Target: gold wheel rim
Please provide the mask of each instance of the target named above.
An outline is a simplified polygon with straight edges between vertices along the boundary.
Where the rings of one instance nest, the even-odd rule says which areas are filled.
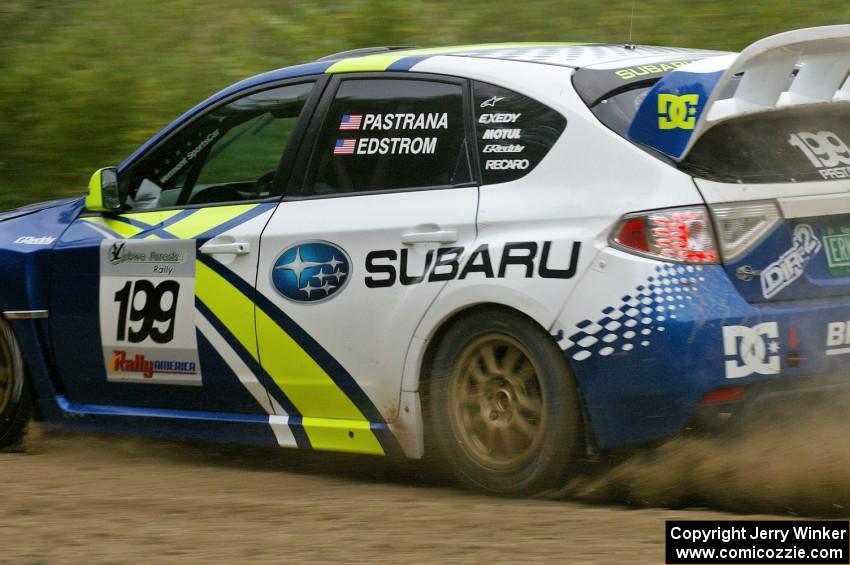
[[[0,332],[0,414],[5,412],[11,400],[15,382],[14,366],[13,361],[12,352],[4,336]]]
[[[449,388],[449,413],[452,426],[461,441],[461,446],[473,460],[483,467],[496,471],[510,471],[522,466],[534,457],[542,441],[546,424],[544,391],[540,384],[539,371],[527,349],[516,340],[506,335],[493,333],[479,337],[466,346],[454,366]]]

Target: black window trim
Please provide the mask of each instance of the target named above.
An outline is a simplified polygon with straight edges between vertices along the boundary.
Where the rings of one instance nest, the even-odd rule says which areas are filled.
[[[284,192],[282,202],[351,197],[436,190],[447,190],[480,186],[480,172],[477,166],[476,146],[469,146],[475,143],[474,114],[470,80],[464,77],[438,74],[405,72],[365,72],[333,75],[329,83],[325,86],[323,95],[313,116],[309,130],[302,144],[289,185]],[[469,160],[471,181],[449,185],[439,185],[339,193],[334,194],[306,195],[302,193],[315,178],[316,172],[313,167],[318,151],[318,142],[329,115],[330,108],[343,80],[388,79],[419,80],[457,85],[461,87],[464,129],[464,144]]]
[[[265,198],[224,202],[174,205],[141,210],[127,210],[100,212],[83,211],[81,217],[102,216],[114,216],[138,213],[207,208],[245,204],[257,204],[281,201],[287,186],[299,165],[294,160],[306,136],[305,134],[313,120],[314,114],[330,79],[325,73],[297,77],[256,85],[237,91],[196,113],[168,135],[150,147],[125,167],[124,171],[125,175],[138,163],[196,122],[200,118],[231,103],[236,100],[262,92],[278,88],[311,82],[315,83],[291,135],[291,141],[281,155],[276,172],[274,186],[277,190],[277,194]],[[120,185],[122,193],[126,193],[126,185]],[[294,164],[288,170],[284,167],[286,163]]]

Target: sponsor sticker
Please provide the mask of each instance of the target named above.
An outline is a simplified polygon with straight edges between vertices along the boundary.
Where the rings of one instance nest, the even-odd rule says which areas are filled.
[[[506,113],[489,113],[480,115],[478,122],[484,124],[507,124],[514,123],[521,117],[522,113]]]
[[[658,129],[662,130],[679,129],[694,130],[696,123],[696,117],[699,101],[699,95],[695,94],[676,95],[664,93],[660,93],[657,98],[658,108]]]
[[[158,384],[201,385],[202,380],[198,355],[194,305],[195,293],[195,246],[192,240],[104,240],[100,249],[99,316],[104,363],[108,382],[149,382]]]
[[[23,236],[18,238],[12,242],[16,244],[27,245],[50,245],[56,241],[56,237],[44,236]]]
[[[762,271],[760,276],[763,295],[766,298],[771,298],[802,276],[808,263],[820,250],[822,246],[820,240],[815,236],[813,228],[807,224],[799,224],[794,228],[793,239],[793,247],[787,251],[776,261],[770,264]]]
[[[837,355],[842,355],[850,353],[850,321],[838,321],[827,323],[826,342],[826,355],[832,356]]]
[[[521,129],[509,128],[504,129],[487,129],[482,135],[482,140],[517,140],[521,139]]]
[[[727,358],[725,362],[725,375],[727,379],[734,379],[746,377],[754,374],[771,375],[780,373],[780,348],[778,322],[764,322],[751,327],[745,326],[726,326],[722,328],[724,353]]]
[[[824,180],[850,178],[850,148],[838,135],[830,131],[807,132],[801,131],[789,135],[788,142],[791,146],[800,150],[810,162],[819,172]]]

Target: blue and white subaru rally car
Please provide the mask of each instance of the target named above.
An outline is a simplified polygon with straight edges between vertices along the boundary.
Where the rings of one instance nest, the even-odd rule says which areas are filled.
[[[850,339],[850,25],[797,30],[760,40],[739,54],[631,45],[491,45],[419,50],[382,48],[346,53],[260,75],[226,88],[179,118],[117,166],[94,173],[87,197],[29,206],[0,215],[0,444],[17,443],[31,414],[67,428],[271,444],[292,447],[418,458],[435,451],[464,483],[497,494],[531,493],[558,484],[585,454],[668,437],[699,421],[744,419],[763,402],[846,386]]]

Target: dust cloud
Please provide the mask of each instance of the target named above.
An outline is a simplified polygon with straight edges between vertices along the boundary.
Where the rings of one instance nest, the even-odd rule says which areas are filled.
[[[654,449],[634,454],[606,471],[574,480],[559,494],[575,500],[599,502],[623,502],[635,506],[679,508],[705,507],[739,513],[767,513],[804,516],[845,517],[850,515],[850,401],[840,396],[826,395],[802,403],[775,407],[741,429],[721,436],[685,436],[670,441]]]

